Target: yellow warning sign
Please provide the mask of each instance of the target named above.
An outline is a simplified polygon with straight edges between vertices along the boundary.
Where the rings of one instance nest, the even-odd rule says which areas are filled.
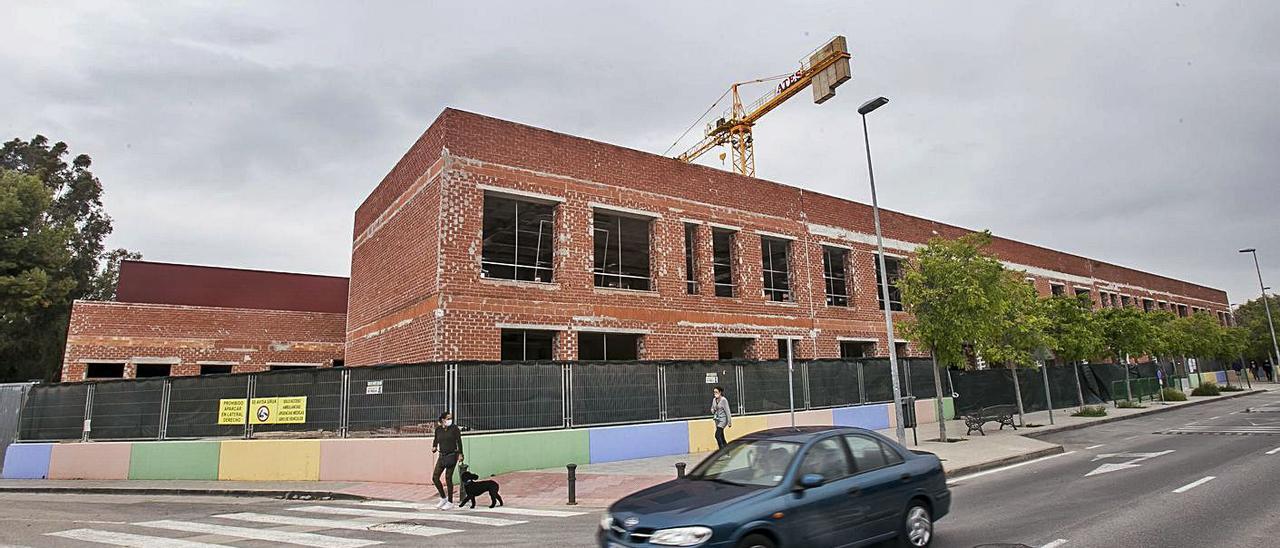
[[[283,397],[279,398],[276,423],[283,424],[294,424],[306,422],[306,416],[307,396],[301,396],[299,397]]]
[[[275,424],[278,422],[277,417],[279,398],[257,398],[250,400],[250,418],[251,424]]]
[[[246,399],[219,399],[218,425],[232,425],[245,423],[245,419]]]

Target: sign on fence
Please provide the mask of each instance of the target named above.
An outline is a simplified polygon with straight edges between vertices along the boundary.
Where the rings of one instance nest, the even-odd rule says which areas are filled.
[[[303,396],[290,397],[255,398],[248,401],[248,407],[251,424],[257,425],[268,424],[300,424],[306,422],[307,397]],[[242,399],[219,399],[219,417],[218,424],[223,425],[245,424],[246,400]]]
[[[716,384],[718,381],[718,373],[706,373],[706,377],[705,382],[707,384]]]
[[[366,395],[378,395],[383,393],[383,380],[374,380],[366,382]]]

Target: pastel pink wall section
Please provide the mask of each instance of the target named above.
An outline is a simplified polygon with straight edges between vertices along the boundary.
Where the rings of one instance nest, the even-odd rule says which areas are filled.
[[[365,439],[321,440],[321,459],[319,480],[324,481],[356,481],[398,483],[429,484],[435,456],[431,453],[431,440],[424,438],[402,439]]]
[[[48,479],[128,480],[132,443],[118,443],[94,442],[90,443],[58,444],[53,445],[50,460]]]

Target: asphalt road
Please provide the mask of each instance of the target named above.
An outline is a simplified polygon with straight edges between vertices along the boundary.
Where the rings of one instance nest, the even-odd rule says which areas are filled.
[[[978,475],[953,479],[953,512],[938,524],[937,547],[973,547],[988,544],[1072,547],[1076,546],[1249,547],[1280,546],[1277,506],[1280,502],[1280,450],[1280,394],[1269,393],[1206,404],[1141,418],[1096,426],[1042,438],[1065,446],[1067,454]]]

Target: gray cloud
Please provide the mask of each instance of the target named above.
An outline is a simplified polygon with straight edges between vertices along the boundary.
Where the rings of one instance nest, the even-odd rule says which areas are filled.
[[[354,208],[445,105],[659,153],[733,81],[781,73],[832,34],[846,34],[853,52],[853,78],[824,106],[797,97],[757,125],[757,166],[761,177],[864,201],[868,199],[857,106],[868,97],[886,94],[893,102],[870,119],[882,202],[886,207],[1226,289],[1237,302],[1257,293],[1247,259],[1234,249],[1256,245],[1280,285],[1278,228],[1280,116],[1272,95],[1280,86],[1280,6],[1264,3],[1168,2],[1123,5],[1067,2],[881,4],[741,2],[689,5],[685,3],[470,3],[463,6],[417,3],[218,3],[15,5],[0,23],[0,132],[5,138],[43,133],[93,155],[117,227],[110,244],[137,249],[153,259],[342,274],[348,272],[350,223]]]

